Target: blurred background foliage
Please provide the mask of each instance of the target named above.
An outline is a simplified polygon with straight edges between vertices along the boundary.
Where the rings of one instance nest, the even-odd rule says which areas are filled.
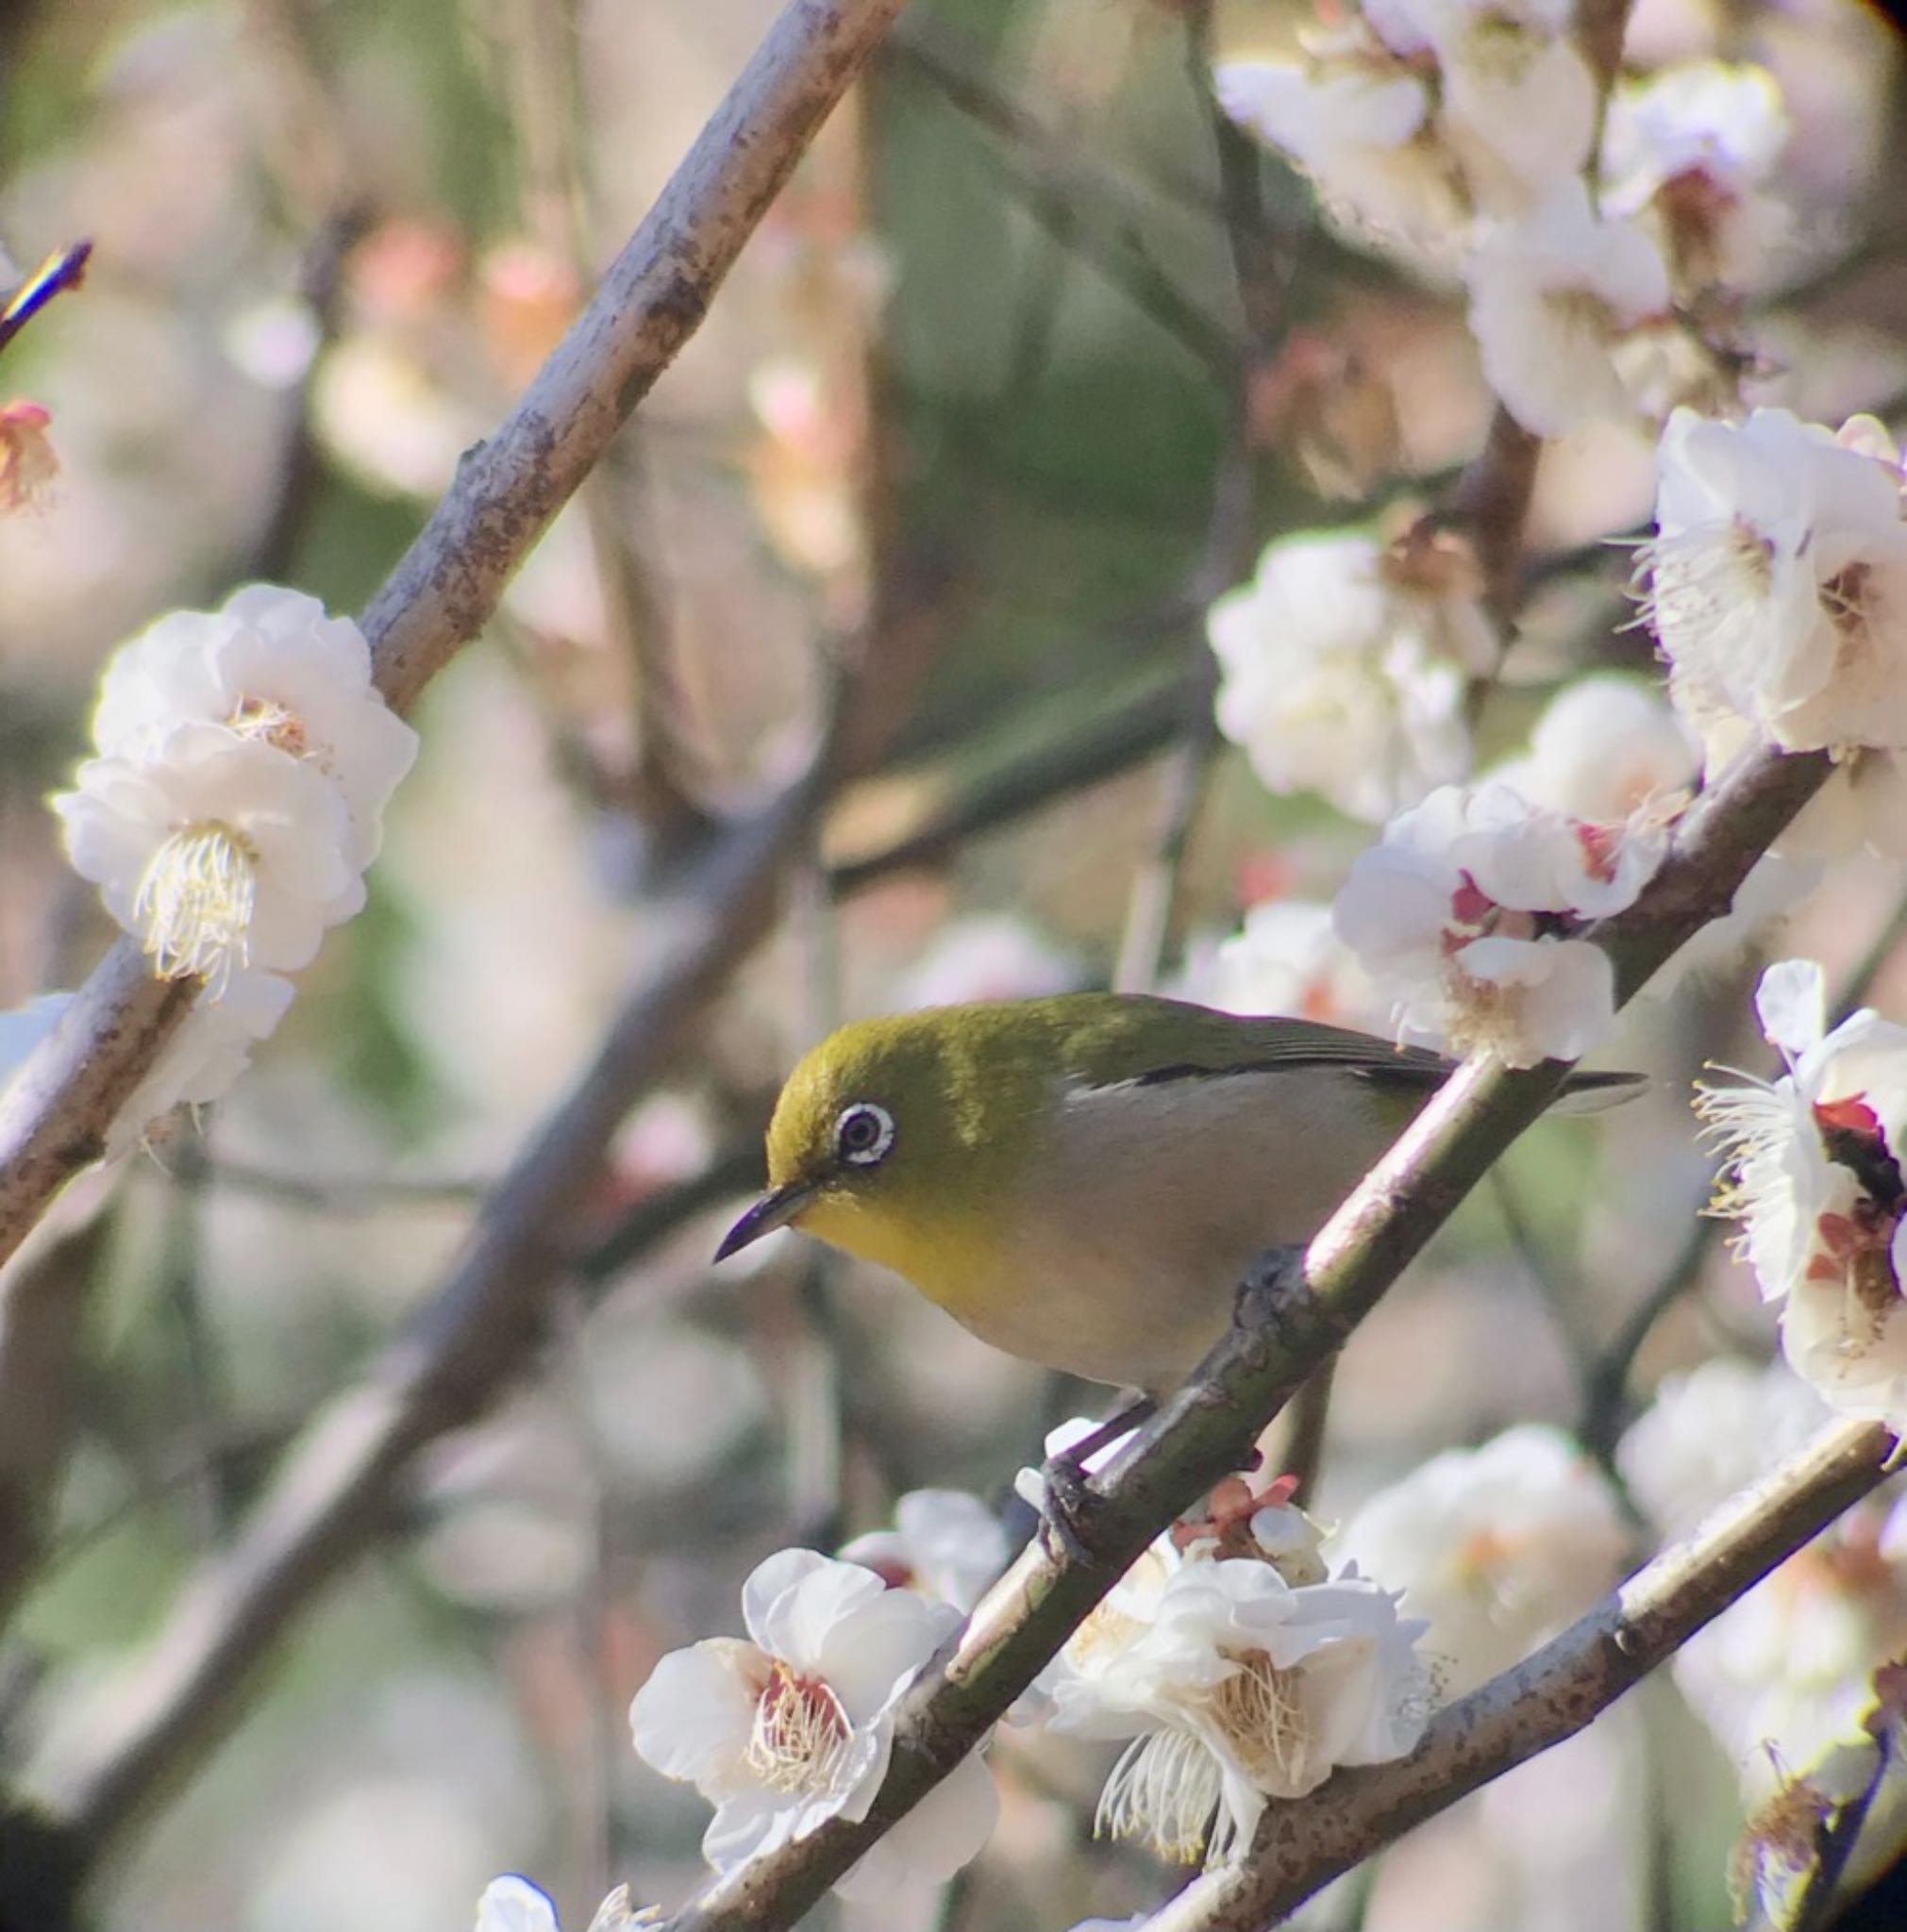
[[[1289,38],[1289,8],[1135,0],[921,0],[814,152],[617,453],[420,708],[424,762],[399,799],[368,913],[325,951],[286,1026],[231,1102],[164,1137],[113,1191],[83,1182],[62,1211],[97,1224],[75,1454],[51,1553],[10,1634],[0,1676],[0,1763],[14,1789],[47,1792],[118,1691],[110,1666],[171,1618],[285,1445],[428,1300],[476,1208],[664,941],[699,838],[799,768],[844,663],[868,690],[863,757],[767,944],[622,1136],[545,1346],[495,1413],[431,1449],[377,1556],[319,1601],[225,1743],[200,1760],[94,1895],[101,1925],[150,1932],[413,1932],[461,1924],[487,1876],[521,1866],[584,1912],[614,1874],[672,1903],[698,1872],[699,1802],[633,1762],[627,1700],[662,1649],[735,1624],[735,1582],[765,1550],[872,1526],[909,1485],[1000,1486],[1076,1402],[896,1291],[778,1244],[751,1270],[707,1268],[781,1069],[835,1017],[919,1000],[1106,983],[1180,983],[1254,901],[1330,889],[1368,833],[1309,801],[1269,799],[1213,735],[1203,608],[1278,531],[1436,502],[1490,418],[1455,291],[1335,240],[1294,175],[1216,126],[1199,78],[1212,51]],[[155,614],[264,575],[359,609],[630,230],[767,23],[762,0],[613,8],[525,0],[259,0],[228,5],[0,5],[0,238],[18,261],[90,235],[92,272],[7,354],[8,387],[50,406],[64,475],[42,513],[0,522],[0,1005],[77,979],[107,934],[60,858],[42,798],[76,756],[101,658]],[[1613,1141],[1588,1122],[1549,1127],[1347,1352],[1324,1469],[1327,1518],[1428,1452],[1520,1418],[1614,1413],[1593,1371],[1654,1283],[1681,1291],[1645,1339],[1634,1387],[1721,1345],[1765,1348],[1767,1324],[1720,1244],[1689,1242],[1708,1181],[1681,1098],[1702,1058],[1748,1057],[1742,961],[1637,1018],[1621,1055],[1661,1077]],[[1567,1787],[1506,1787],[1397,1850],[1328,1921],[1411,1931],[1717,1923],[1734,1803],[1729,1770],[1664,1691],[1597,1729]],[[1750,54],[1777,67],[1799,128],[1790,188],[1814,247],[1805,274],[1764,302],[1781,398],[1824,418],[1907,396],[1899,68],[1889,28],[1848,0],[1642,0],[1631,51]],[[1510,748],[1565,671],[1648,660],[1614,591],[1627,566],[1599,541],[1647,514],[1648,445],[1609,431],[1550,452],[1532,519],[1533,602],[1479,724],[1487,752]],[[1095,1757],[1049,1740],[1001,1756],[1002,1833],[939,1921],[973,1932],[1137,1909],[1161,1890],[1140,1857],[1087,1843]],[[1898,998],[1896,875],[1877,863],[1838,873],[1786,941]],[[1650,1735],[1654,1789],[1691,1796],[1671,1852],[1653,1842],[1637,1729]],[[600,1244],[685,1183],[703,1203],[656,1240]],[[1170,885],[1162,948],[1133,885]]]

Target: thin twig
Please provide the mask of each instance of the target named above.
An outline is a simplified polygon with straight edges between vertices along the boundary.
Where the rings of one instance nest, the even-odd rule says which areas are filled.
[[[1044,744],[1025,758],[973,781],[966,789],[876,851],[844,858],[828,868],[828,885],[837,896],[849,896],[900,872],[935,865],[979,836],[1014,823],[1051,803],[1117,776],[1167,749],[1181,724],[1193,678],[1183,677],[1150,685],[1073,733]]]
[[[506,582],[700,321],[729,268],[818,125],[865,61],[902,0],[791,0],[590,302],[495,435],[465,454],[451,490],[362,617],[380,691],[398,710],[409,709],[432,675],[488,622]],[[0,1102],[0,1262],[12,1253],[63,1181],[99,1157],[106,1130],[188,1009],[197,990],[192,982],[153,980],[136,942],[125,938],[111,950]]]

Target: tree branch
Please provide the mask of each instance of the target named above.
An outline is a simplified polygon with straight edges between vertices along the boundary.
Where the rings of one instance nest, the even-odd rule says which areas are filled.
[[[902,0],[791,0],[584,310],[494,436],[465,454],[451,490],[363,615],[379,689],[395,708],[408,710],[430,677],[489,621],[505,583],[697,325],[744,242],[815,131],[898,10]],[[154,981],[135,941],[125,938],[112,949],[0,1104],[0,1262],[12,1254],[55,1191],[99,1154],[105,1131],[193,1001],[192,983]]]
[[[1146,1922],[1149,1932],[1244,1932],[1280,1920],[1337,1875],[1489,1781],[1576,1733],[1882,1478],[1896,1439],[1880,1424],[1841,1422],[1769,1476],[1738,1496],[1690,1539],[1671,1546],[1547,1647],[1436,1716],[1412,1755],[1390,1764],[1340,1771],[1306,1798],[1268,1807],[1246,1860],[1198,1880]]]
[[[767,928],[781,871],[808,839],[824,790],[818,774],[721,842],[687,896],[663,958],[635,988],[591,1067],[487,1200],[466,1251],[410,1332],[305,1430],[229,1547],[188,1584],[159,1638],[100,1701],[101,1723],[50,1778],[49,1809],[65,1823],[84,1864],[94,1865],[173,1779],[223,1734],[254,1671],[312,1599],[388,1526],[397,1494],[422,1447],[477,1416],[512,1377],[534,1362],[550,1289],[566,1272],[569,1229],[579,1216],[608,1142],[634,1101],[658,1078],[726,975]]]
[[[902,1700],[888,1777],[864,1821],[829,1820],[805,1838],[725,1874],[669,1923],[669,1932],[762,1932],[790,1925],[889,1828],[974,1748],[1152,1538],[1196,1496],[1242,1462],[1257,1436],[1315,1368],[1337,1349],[1500,1154],[1553,1100],[1569,1069],[1554,1060],[1518,1071],[1481,1057],[1465,1062],[1313,1241],[1300,1274],[1280,1280],[1251,1322],[1235,1324],[1197,1372],[1103,1474],[1088,1480],[1092,1554],[1083,1557],[1036,1541],[1015,1561],[952,1643],[930,1662]],[[1633,908],[1598,927],[1625,999],[1699,926],[1726,910],[1753,861],[1831,774],[1826,755],[1783,756],[1763,749],[1744,758],[1689,809],[1662,869]]]

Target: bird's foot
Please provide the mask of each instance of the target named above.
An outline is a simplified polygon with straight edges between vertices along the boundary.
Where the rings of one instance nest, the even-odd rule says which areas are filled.
[[[1041,1523],[1044,1538],[1075,1564],[1090,1565],[1096,1560],[1093,1533],[1095,1524],[1105,1506],[1105,1499],[1091,1489],[1089,1476],[1075,1454],[1069,1450],[1048,1457],[1042,1467],[1043,1497]]]
[[[1294,1244],[1268,1249],[1255,1260],[1236,1290],[1232,1325],[1247,1341],[1255,1362],[1320,1360],[1343,1343],[1345,1333],[1313,1294],[1305,1274],[1306,1248]]]
[[[1051,1541],[1075,1562],[1091,1563],[1096,1559],[1093,1535],[1094,1523],[1106,1506],[1104,1497],[1092,1488],[1088,1463],[1149,1417],[1157,1408],[1153,1399],[1140,1394],[1125,1402],[1079,1440],[1046,1459],[1042,1468],[1044,1503],[1040,1517]]]

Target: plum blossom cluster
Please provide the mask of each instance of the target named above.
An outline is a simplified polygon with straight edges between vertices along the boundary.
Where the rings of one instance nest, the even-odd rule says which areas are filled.
[[[1782,1343],[1789,1363],[1837,1412],[1907,1429],[1907,1190],[1899,1158],[1907,1130],[1907,1028],[1864,1008],[1828,1028],[1824,974],[1813,961],[1789,960],[1767,969],[1755,1000],[1765,1033],[1788,1069],[1774,1081],[1698,1087],[1697,1107],[1727,1161],[1715,1209],[1742,1222],[1742,1246],[1765,1299],[1780,1306]]]
[[[1480,604],[1480,575],[1468,546],[1418,527],[1389,545],[1363,531],[1305,532],[1275,541],[1264,551],[1253,580],[1221,596],[1209,610],[1206,629],[1221,673],[1215,710],[1221,731],[1245,750],[1259,779],[1275,793],[1314,791],[1349,816],[1374,822],[1468,772],[1471,748],[1463,708],[1468,678],[1488,673],[1497,659],[1495,638]]]
[[[1364,1502],[1336,1535],[1343,1556],[1400,1590],[1405,1607],[1429,1622],[1419,1646],[1434,1665],[1440,1696],[1453,1700],[1514,1664],[1600,1599],[1617,1582],[1631,1539],[1610,1483],[1561,1430],[1532,1423],[1509,1429],[1477,1449],[1447,1451]]]
[[[1225,109],[1309,172],[1326,207],[1356,233],[1463,271],[1485,375],[1501,401],[1532,434],[1561,436],[1597,418],[1653,409],[1658,392],[1716,380],[1716,358],[1675,317],[1676,307],[1716,289],[1753,286],[1784,231],[1766,192],[1790,134],[1779,90],[1765,69],[1709,61],[1683,63],[1615,87],[1598,148],[1598,88],[1580,42],[1577,8],[1557,0],[1369,0],[1304,33],[1289,58],[1226,61],[1213,77]]]
[[[1897,1484],[1867,1496],[1724,1611],[1679,1650],[1670,1665],[1678,1687],[1737,1766],[1746,1803],[1757,1808],[1865,1733],[1878,1672],[1907,1646],[1907,1532]],[[1617,1463],[1633,1498],[1664,1539],[1686,1535],[1715,1506],[1794,1453],[1832,1418],[1821,1396],[1784,1366],[1720,1357],[1664,1382],[1618,1446]]]
[[[281,975],[309,962],[326,929],[352,917],[364,904],[363,872],[378,852],[385,805],[415,757],[417,738],[372,685],[369,646],[350,620],[328,618],[315,599],[289,590],[257,584],[237,591],[218,612],[176,611],[127,643],[108,662],[93,720],[94,752],[53,802],[75,870],[98,887],[109,912],[142,943],[158,975],[203,982],[195,1008],[119,1121],[122,1141],[174,1103],[216,1098],[289,1007],[293,987]]]
[[[1125,1741],[1097,1807],[1102,1834],[1143,1841],[1164,1857],[1219,1862],[1244,1848],[1268,1803],[1315,1789],[1338,1765],[1384,1761],[1413,1748],[1428,1713],[1430,1677],[1414,1646],[1423,1624],[1399,1615],[1396,1597],[1348,1566],[1333,1576],[1320,1552],[1321,1531],[1290,1503],[1288,1483],[1257,1492],[1235,1477],[1215,1491],[1205,1516],[1159,1538],[1082,1625],[1009,1721],[1075,1737]],[[829,1817],[864,1818],[888,1770],[897,1700],[1000,1569],[1008,1553],[998,1525],[974,1497],[932,1490],[900,1499],[896,1530],[857,1539],[837,1559],[794,1550],[767,1558],[744,1585],[745,1640],[711,1639],[662,1657],[630,1709],[637,1754],[666,1775],[694,1783],[716,1806],[703,1851],[718,1871],[810,1833]],[[991,1773],[976,1754],[867,1852],[837,1888],[845,1895],[894,1899],[899,1887],[941,1883],[980,1851],[997,1808]],[[1048,1439],[1057,1453],[1094,1429],[1076,1420]],[[1039,1496],[1038,1476],[1022,1472],[1022,1492]]]
[[[1414,1646],[1425,1624],[1399,1614],[1397,1597],[1349,1565],[1331,1576],[1319,1552],[1320,1531],[1275,1491],[1268,1497],[1215,1498],[1213,1518],[1158,1540],[1070,1638],[1048,1682],[1051,1729],[1061,1734],[1127,1740],[1099,1798],[1095,1825],[1100,1835],[1144,1842],[1167,1860],[1219,1865],[1246,1850],[1268,1804],[1314,1790],[1338,1766],[1387,1762],[1414,1747],[1430,1708],[1430,1675]]]
[[[1581,1056],[1602,1041],[1614,1021],[1614,991],[1612,964],[1599,946],[1581,935],[1587,923],[1631,906],[1663,857],[1666,834],[1647,810],[1618,823],[1584,819],[1531,804],[1514,786],[1496,779],[1469,788],[1445,787],[1386,826],[1380,841],[1359,856],[1335,903],[1336,930],[1391,1002],[1399,1038],[1494,1053],[1513,1067]]]
[[[1902,454],[1882,424],[1858,415],[1834,432],[1777,408],[1757,408],[1742,422],[1718,421],[1681,408],[1671,416],[1659,445],[1655,536],[1643,552],[1646,611],[1669,666],[1674,701],[1721,758],[1748,733],[1790,751],[1826,749],[1852,768],[1846,790],[1860,808],[1862,827],[1879,847],[1899,857],[1907,820],[1907,783],[1899,765],[1907,741],[1907,522],[1902,522]]]

